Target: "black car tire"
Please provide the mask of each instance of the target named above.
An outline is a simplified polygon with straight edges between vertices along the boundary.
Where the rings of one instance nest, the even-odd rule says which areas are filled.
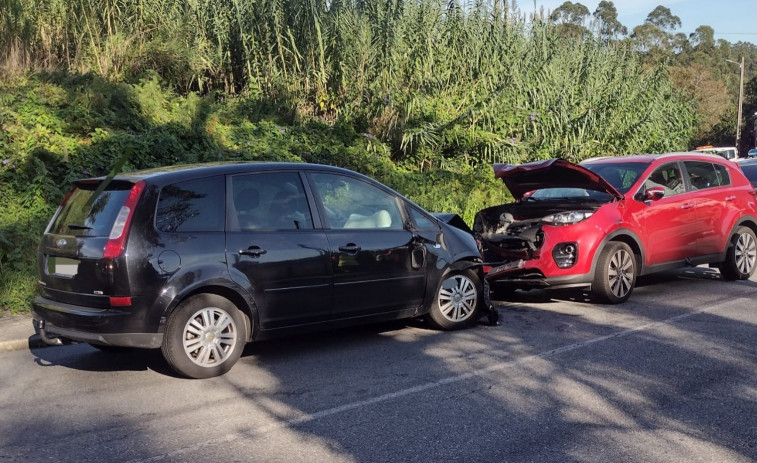
[[[614,304],[625,302],[630,296],[636,283],[636,264],[634,255],[630,247],[626,243],[614,241],[608,244],[601,252],[599,256],[592,286],[592,292],[599,302]]]
[[[469,269],[464,271],[448,273],[440,283],[435,292],[434,297],[428,316],[428,322],[435,328],[445,330],[454,330],[464,328],[469,326],[480,318],[484,301],[483,286],[477,274]]]
[[[746,280],[754,273],[757,260],[757,239],[754,232],[751,228],[744,226],[740,226],[732,237],[726,252],[726,260],[718,266],[722,276],[726,280]]]
[[[220,296],[212,294],[199,294],[184,301],[168,318],[162,348],[165,359],[174,370],[185,376],[198,379],[219,376],[230,370],[240,357],[244,347],[246,338],[244,316],[232,302]]]

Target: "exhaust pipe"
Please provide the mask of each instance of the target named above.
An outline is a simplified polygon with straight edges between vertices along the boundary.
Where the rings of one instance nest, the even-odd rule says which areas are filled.
[[[45,320],[35,320],[35,326],[36,330],[43,342],[49,345],[53,346],[57,346],[65,344],[60,338],[53,336],[52,337],[47,334],[45,328]]]

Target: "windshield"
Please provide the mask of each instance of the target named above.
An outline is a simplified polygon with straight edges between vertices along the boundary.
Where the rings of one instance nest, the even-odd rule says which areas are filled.
[[[597,162],[592,163],[580,164],[584,167],[601,176],[619,192],[623,194],[627,193],[640,176],[647,168],[650,164],[646,162],[613,162],[609,163]]]
[[[610,194],[601,191],[579,188],[545,188],[534,191],[525,197],[528,200],[555,200],[566,201],[564,200],[595,201],[605,202],[613,199]]]
[[[96,199],[90,208],[86,206],[98,186],[98,183],[80,183],[73,190],[68,199],[51,225],[49,232],[55,234],[95,237],[108,237],[119,211],[130,191],[131,183],[114,183],[109,185]]]

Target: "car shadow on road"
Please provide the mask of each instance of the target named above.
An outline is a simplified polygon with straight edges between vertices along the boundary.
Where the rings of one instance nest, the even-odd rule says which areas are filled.
[[[85,344],[74,344],[31,349],[36,364],[43,367],[60,366],[76,370],[97,372],[138,371],[151,370],[163,375],[174,377],[179,377],[166,363],[159,349],[132,349],[126,348],[116,351],[104,351]]]
[[[683,286],[693,284],[690,280],[713,281],[721,281],[724,286],[737,285],[757,288],[757,282],[750,280],[730,281],[724,280],[718,270],[704,266],[689,267],[640,276],[637,280],[634,290],[635,292],[660,289],[672,283]],[[499,302],[524,304],[531,303],[545,303],[567,301],[589,303],[598,303],[590,292],[584,289],[569,289],[547,289],[517,290],[505,297]],[[630,300],[633,301],[633,294]]]

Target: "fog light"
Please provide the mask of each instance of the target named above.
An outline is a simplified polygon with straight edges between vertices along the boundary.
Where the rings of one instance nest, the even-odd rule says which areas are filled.
[[[578,250],[577,243],[572,242],[570,243],[560,243],[553,248],[552,254],[556,264],[560,268],[568,268],[573,266],[576,262]]]

